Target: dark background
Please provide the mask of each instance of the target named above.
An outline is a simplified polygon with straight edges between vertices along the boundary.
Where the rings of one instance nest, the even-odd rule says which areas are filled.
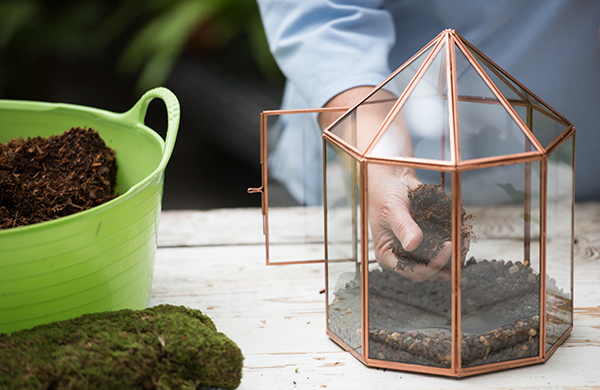
[[[268,51],[256,4],[251,0],[128,0],[122,1],[100,0],[47,1],[35,0],[0,0],[0,98],[71,103],[119,112],[128,111],[145,91],[157,86],[166,86],[178,97],[181,107],[181,120],[174,152],[166,170],[163,209],[200,209],[260,206],[260,195],[247,193],[247,188],[261,186],[259,158],[259,115],[262,110],[277,109],[281,98],[283,79]],[[166,113],[162,101],[155,99],[148,109],[146,124],[164,136],[166,128]]]

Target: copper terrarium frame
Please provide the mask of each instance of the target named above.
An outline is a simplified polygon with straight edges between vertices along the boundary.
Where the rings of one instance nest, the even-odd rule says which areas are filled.
[[[572,124],[508,74],[453,30],[445,30],[353,107],[329,109],[341,113],[340,117],[323,131],[323,150],[332,145],[354,161],[353,187],[359,188],[351,197],[358,214],[353,220],[357,253],[353,255],[366,261],[356,261],[357,272],[360,276],[361,312],[362,319],[360,333],[362,340],[360,349],[352,346],[328,327],[326,332],[329,337],[367,366],[456,377],[462,377],[545,362],[571,333],[573,313],[573,245],[574,183],[571,179],[570,202],[570,301],[567,311],[570,311],[570,324],[553,345],[547,345],[547,277],[547,246],[548,158],[567,141],[572,141],[574,146],[575,129]],[[539,255],[539,335],[539,353],[534,356],[466,367],[462,366],[461,333],[461,245],[452,245],[451,290],[451,353],[449,366],[440,367],[386,360],[370,356],[369,321],[369,266],[375,262],[370,259],[369,236],[368,194],[369,164],[399,166],[439,172],[442,187],[446,178],[451,180],[452,243],[461,243],[461,180],[464,172],[521,164],[529,168],[532,163],[539,164]],[[442,158],[436,159],[408,156],[388,156],[372,153],[432,63],[441,53],[443,61],[439,68],[439,77],[447,88],[437,93],[445,99],[448,131],[441,134],[441,144],[450,146],[441,150]],[[459,125],[459,102],[469,102],[503,107],[525,138],[523,151],[515,153],[462,159]],[[360,145],[335,130],[359,108],[376,102],[375,94],[418,59],[421,63],[405,86],[389,104],[390,109],[379,127],[371,133],[370,140]],[[261,162],[263,169],[263,187],[248,191],[262,193],[264,223],[267,247],[267,264],[280,264],[269,259],[268,212],[266,148],[266,120],[269,115],[324,112],[328,109],[269,111],[261,114]],[[489,97],[461,95],[457,92],[456,52],[462,55],[493,94]],[[563,130],[553,133],[550,140],[540,141],[532,129],[533,113],[552,119]],[[524,241],[523,263],[529,266],[530,251],[531,221],[525,218],[523,227]],[[340,261],[328,258],[328,251],[325,249],[327,298],[332,293],[328,280],[328,261]],[[523,214],[528,215],[532,206],[527,195],[523,203]],[[512,97],[506,98],[497,84],[501,81],[504,92],[509,91]],[[573,176],[574,149],[573,145],[570,167]],[[532,189],[525,183],[525,192],[530,196]],[[325,221],[327,221],[327,197],[325,197]],[[324,151],[323,164],[326,177],[326,160]],[[320,260],[298,261],[290,263],[316,262]],[[329,303],[326,303],[326,314],[329,319]],[[527,113],[518,114],[515,106]],[[325,248],[329,246],[325,233]],[[524,182],[529,183],[529,176]]]

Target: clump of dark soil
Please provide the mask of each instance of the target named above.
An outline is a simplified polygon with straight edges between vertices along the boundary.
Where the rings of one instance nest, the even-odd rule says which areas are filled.
[[[95,130],[75,127],[58,136],[30,138],[26,140],[19,138],[0,145],[0,229],[12,228],[50,220],[87,210],[115,198],[116,173],[117,169],[115,152],[107,146]]]
[[[397,237],[390,248],[398,260],[396,268],[402,270],[412,267],[417,264],[428,264],[443,247],[444,242],[451,241],[452,227],[452,199],[443,190],[440,185],[426,185],[422,184],[408,191],[410,203],[409,211],[411,216],[423,232],[423,240],[417,249],[411,252],[405,251]],[[461,217],[462,221],[461,236],[463,241],[472,237],[472,223],[475,217],[471,214],[467,214],[465,209],[461,207]],[[451,269],[450,259],[443,269]],[[467,248],[463,248],[463,258],[466,254]]]

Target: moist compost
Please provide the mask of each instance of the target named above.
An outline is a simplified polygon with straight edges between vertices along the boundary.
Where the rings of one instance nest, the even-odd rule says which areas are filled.
[[[444,243],[451,240],[452,228],[452,199],[443,190],[440,185],[426,185],[422,184],[408,191],[408,197],[410,201],[409,211],[412,218],[422,230],[424,238],[416,250],[409,252],[405,250],[399,240],[395,238],[390,248],[398,260],[396,266],[397,270],[412,269],[415,264],[428,264],[442,248]],[[467,214],[465,209],[461,206],[461,236],[463,240],[472,238],[472,223],[475,217],[471,214]],[[451,260],[442,269],[451,269]],[[467,248],[463,248],[463,259],[466,254]]]
[[[539,341],[540,285],[539,274],[533,272],[532,268],[521,263],[501,260],[479,261],[471,258],[461,270],[461,348],[462,368],[539,355]],[[382,270],[378,267],[369,272],[369,331],[369,357],[376,359],[438,367],[450,367],[452,346],[451,281],[436,281],[414,282],[391,271]],[[362,344],[361,290],[359,283],[349,282],[334,291],[335,297],[329,306],[328,326],[330,330],[352,348],[360,352]],[[547,340],[552,345],[569,327],[570,300],[567,294],[557,288],[554,279],[547,279]]]
[[[30,138],[26,140],[19,138],[0,145],[0,230],[33,224],[58,218],[86,210],[106,202],[116,197],[115,190],[117,165],[114,151],[107,146],[94,129],[75,127],[58,136]]]

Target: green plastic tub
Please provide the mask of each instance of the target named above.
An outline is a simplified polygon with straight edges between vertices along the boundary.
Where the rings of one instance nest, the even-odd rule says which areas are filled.
[[[7,333],[41,324],[75,317],[88,313],[127,308],[140,309],[147,307],[150,298],[165,169],[173,149],[179,125],[179,104],[174,94],[164,88],[156,88],[145,93],[132,109],[122,114],[76,105],[20,101],[0,101],[0,142],[4,143],[13,138],[58,135],[73,127],[95,128],[108,146],[115,150],[118,165],[117,186],[118,197],[106,203],[83,212],[46,222],[10,229],[0,230],[0,333]],[[168,126],[165,140],[143,123],[150,100],[158,97],[164,101],[168,115]]]

